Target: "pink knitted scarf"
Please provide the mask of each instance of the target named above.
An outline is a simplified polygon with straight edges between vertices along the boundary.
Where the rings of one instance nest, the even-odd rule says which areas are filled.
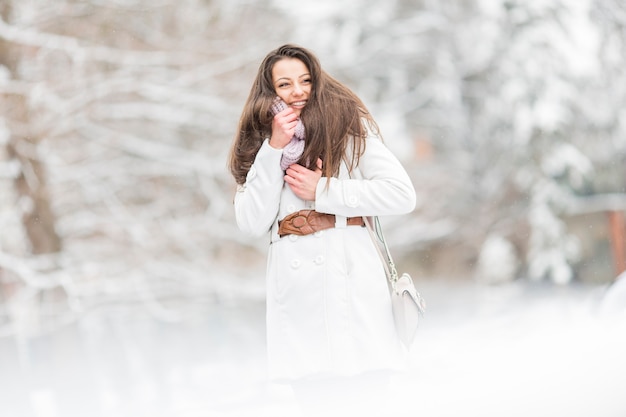
[[[298,162],[302,155],[304,150],[305,129],[302,121],[298,118],[294,134],[290,142],[283,148],[283,152],[281,160],[281,167],[284,171],[292,164]],[[287,104],[278,96],[274,99],[271,110],[274,115],[287,108]]]

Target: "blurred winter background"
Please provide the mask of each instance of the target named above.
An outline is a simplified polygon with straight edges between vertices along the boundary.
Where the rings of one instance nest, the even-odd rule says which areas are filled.
[[[4,417],[74,417],[297,416],[299,412],[288,388],[265,381],[264,322],[264,268],[267,239],[252,239],[237,232],[232,207],[234,184],[226,169],[227,155],[239,114],[260,61],[270,49],[291,41],[316,51],[325,69],[358,92],[379,122],[387,143],[410,171],[420,199],[412,215],[382,219],[400,269],[412,274],[430,306],[411,356],[410,372],[394,381],[390,416],[626,416],[626,295],[620,273],[626,269],[625,227],[626,199],[626,4],[621,0],[314,0],[0,0],[0,414]]]

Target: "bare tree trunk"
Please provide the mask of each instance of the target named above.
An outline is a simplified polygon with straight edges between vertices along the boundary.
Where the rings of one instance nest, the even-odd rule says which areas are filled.
[[[59,252],[62,247],[60,238],[55,229],[55,217],[51,209],[49,195],[46,185],[45,171],[41,162],[33,156],[20,154],[19,149],[20,144],[34,145],[32,149],[36,149],[38,140],[12,135],[8,145],[8,152],[9,156],[17,159],[20,163],[21,171],[15,182],[16,189],[20,199],[26,203],[22,205],[22,222],[31,245],[32,254],[41,254]],[[29,117],[26,111],[23,116]]]
[[[3,93],[0,107],[0,111],[4,118],[11,133],[7,145],[7,153],[9,157],[18,160],[20,168],[20,173],[15,180],[15,187],[23,214],[22,219],[23,226],[31,245],[32,254],[58,253],[62,247],[60,238],[55,229],[55,218],[51,209],[50,199],[46,184],[46,174],[43,165],[38,156],[38,145],[41,139],[37,133],[33,134],[30,120],[32,116],[27,105],[27,98],[24,94],[16,93],[8,94]],[[8,69],[12,80],[18,79],[16,65],[20,56],[18,46],[14,46],[7,42],[0,39],[0,64]],[[10,2],[5,2],[0,8],[0,15],[5,22],[9,19],[11,8]]]

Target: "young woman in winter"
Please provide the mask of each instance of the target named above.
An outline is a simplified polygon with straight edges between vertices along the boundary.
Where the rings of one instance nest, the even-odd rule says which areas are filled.
[[[270,379],[292,384],[297,398],[308,408],[329,407],[323,413],[355,406],[362,400],[383,397],[389,373],[403,368],[406,352],[395,334],[390,299],[384,268],[368,231],[364,226],[364,217],[405,214],[415,207],[415,191],[407,174],[397,159],[383,143],[376,123],[362,102],[352,91],[325,72],[314,54],[299,46],[285,45],[269,53],[262,62],[243,110],[230,156],[230,169],[238,185],[234,201],[237,224],[242,231],[255,236],[270,235],[267,271],[267,344]]]

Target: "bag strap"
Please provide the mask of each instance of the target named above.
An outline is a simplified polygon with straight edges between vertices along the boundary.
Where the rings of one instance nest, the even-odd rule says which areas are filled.
[[[397,283],[399,279],[397,271],[388,246],[383,233],[379,218],[375,216],[373,218],[374,224],[373,228],[370,222],[370,218],[364,217],[364,222],[369,232],[378,253],[382,261],[392,291],[397,293]],[[425,314],[426,304],[420,293],[416,289],[412,283],[413,291],[411,294],[417,305],[419,312],[422,316]],[[385,250],[385,255],[382,251],[378,242],[382,243]]]
[[[378,215],[371,218],[364,217],[364,222],[368,230],[384,266],[387,277],[394,291],[398,280],[398,274],[387,243],[384,236]],[[379,244],[382,243],[384,250],[384,254]],[[374,226],[372,226],[370,219],[373,219]]]
[[[368,217],[363,217],[364,222],[373,241],[375,247],[381,259],[389,282],[393,290],[396,291],[396,284],[399,278],[399,277],[388,246],[383,233],[381,224],[378,216]],[[354,178],[345,157],[341,159],[345,166],[347,172],[350,179]],[[385,250],[385,255],[381,250],[379,242],[381,242]],[[362,177],[357,167],[357,177]],[[374,226],[372,226],[371,221],[373,218]]]

